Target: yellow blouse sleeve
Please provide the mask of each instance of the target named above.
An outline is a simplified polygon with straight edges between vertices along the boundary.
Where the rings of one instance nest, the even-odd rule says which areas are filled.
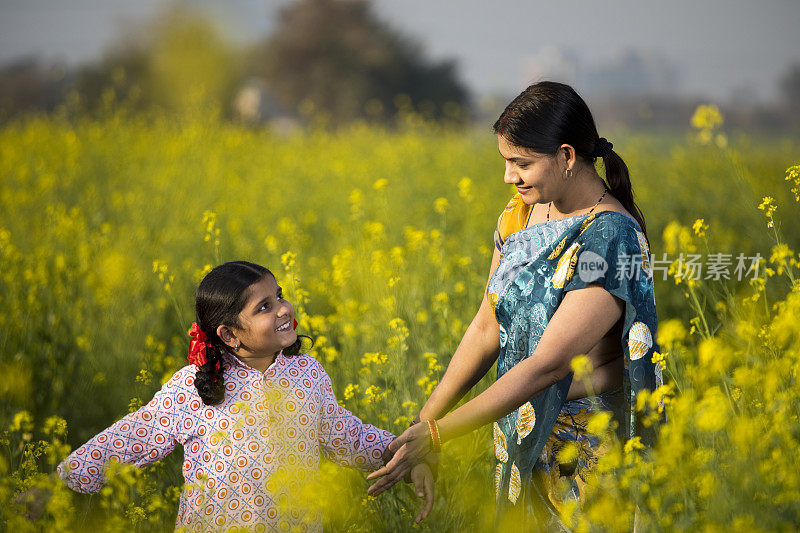
[[[524,203],[519,193],[516,193],[499,216],[494,238],[496,249],[501,249],[503,244],[509,235],[526,227],[532,206]]]

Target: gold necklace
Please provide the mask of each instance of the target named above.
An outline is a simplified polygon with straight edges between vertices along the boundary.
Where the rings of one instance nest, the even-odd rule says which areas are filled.
[[[597,202],[590,210],[587,214],[588,215],[592,213],[592,212],[599,204],[603,199],[608,191],[608,188],[604,186],[604,191],[603,193]],[[551,220],[550,219],[550,208],[552,204],[552,200],[548,205],[547,217],[547,221]]]

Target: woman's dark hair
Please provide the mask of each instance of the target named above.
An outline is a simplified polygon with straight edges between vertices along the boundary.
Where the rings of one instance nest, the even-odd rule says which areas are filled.
[[[195,385],[201,398],[206,405],[216,405],[224,400],[223,353],[229,349],[217,334],[217,328],[221,325],[232,327],[240,327],[238,316],[245,306],[248,296],[248,288],[268,275],[274,276],[269,270],[262,266],[244,261],[235,261],[222,264],[212,269],[203,279],[197,288],[195,305],[197,326],[206,334],[206,342],[211,345],[206,350],[206,363],[198,368],[195,377]],[[298,336],[296,342],[283,350],[283,354],[289,356],[299,354],[303,336]]]
[[[646,237],[644,216],[634,201],[628,168],[620,156],[612,150],[602,146],[595,123],[588,106],[572,87],[565,84],[549,81],[542,81],[528,87],[507,106],[493,126],[494,132],[502,136],[511,144],[544,154],[555,155],[562,144],[572,145],[578,156],[593,164],[597,157],[593,154],[606,151],[603,158],[609,190],[633,216],[637,221]]]

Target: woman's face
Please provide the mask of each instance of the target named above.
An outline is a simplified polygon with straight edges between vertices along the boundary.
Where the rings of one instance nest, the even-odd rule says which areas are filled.
[[[283,298],[282,291],[273,276],[267,275],[249,287],[249,293],[247,301],[239,316],[240,327],[231,329],[241,343],[241,348],[250,354],[259,356],[276,354],[281,350],[293,344],[297,339],[297,335],[294,330],[294,310],[291,304]]]
[[[498,142],[499,152],[505,160],[505,167],[504,182],[516,186],[525,204],[546,203],[557,197],[558,188],[561,183],[560,177],[562,173],[557,163],[557,158],[546,154],[537,153],[510,143],[502,135],[498,135]]]

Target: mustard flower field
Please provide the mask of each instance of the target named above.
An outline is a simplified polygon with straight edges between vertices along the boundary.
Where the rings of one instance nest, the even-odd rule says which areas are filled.
[[[400,434],[433,390],[479,304],[487,277],[497,217],[513,193],[502,181],[503,162],[488,126],[471,128],[439,126],[408,115],[394,131],[359,123],[335,132],[314,128],[288,134],[242,127],[208,116],[166,117],[111,109],[97,116],[67,113],[29,118],[0,127],[0,522],[7,531],[172,531],[182,484],[181,449],[144,470],[117,464],[108,465],[106,487],[94,495],[73,494],[52,472],[68,453],[125,414],[143,405],[186,360],[189,327],[194,318],[194,288],[211,266],[227,260],[246,259],[270,267],[297,311],[298,331],[316,339],[309,353],[326,367],[339,402],[367,422]],[[635,519],[639,531],[794,531],[800,528],[800,254],[800,140],[727,133],[717,108],[702,105],[681,134],[617,132],[608,136],[630,168],[635,196],[646,218],[653,260],[665,386],[638,399],[638,407],[656,419],[665,408],[667,421],[654,448],[614,440],[607,415],[596,415],[591,430],[606,437],[609,451],[597,465],[584,509],[563,508],[562,519],[574,531],[627,531]],[[423,524],[412,524],[421,503],[403,482],[379,498],[367,498],[365,474],[323,462],[319,481],[286,505],[312,501],[324,514],[326,531],[482,531],[494,528],[493,448],[489,427],[444,445],[433,512]],[[577,378],[586,374],[585,359],[573,361]],[[33,521],[26,513],[39,501],[45,504]],[[477,390],[494,380],[491,370]]]

